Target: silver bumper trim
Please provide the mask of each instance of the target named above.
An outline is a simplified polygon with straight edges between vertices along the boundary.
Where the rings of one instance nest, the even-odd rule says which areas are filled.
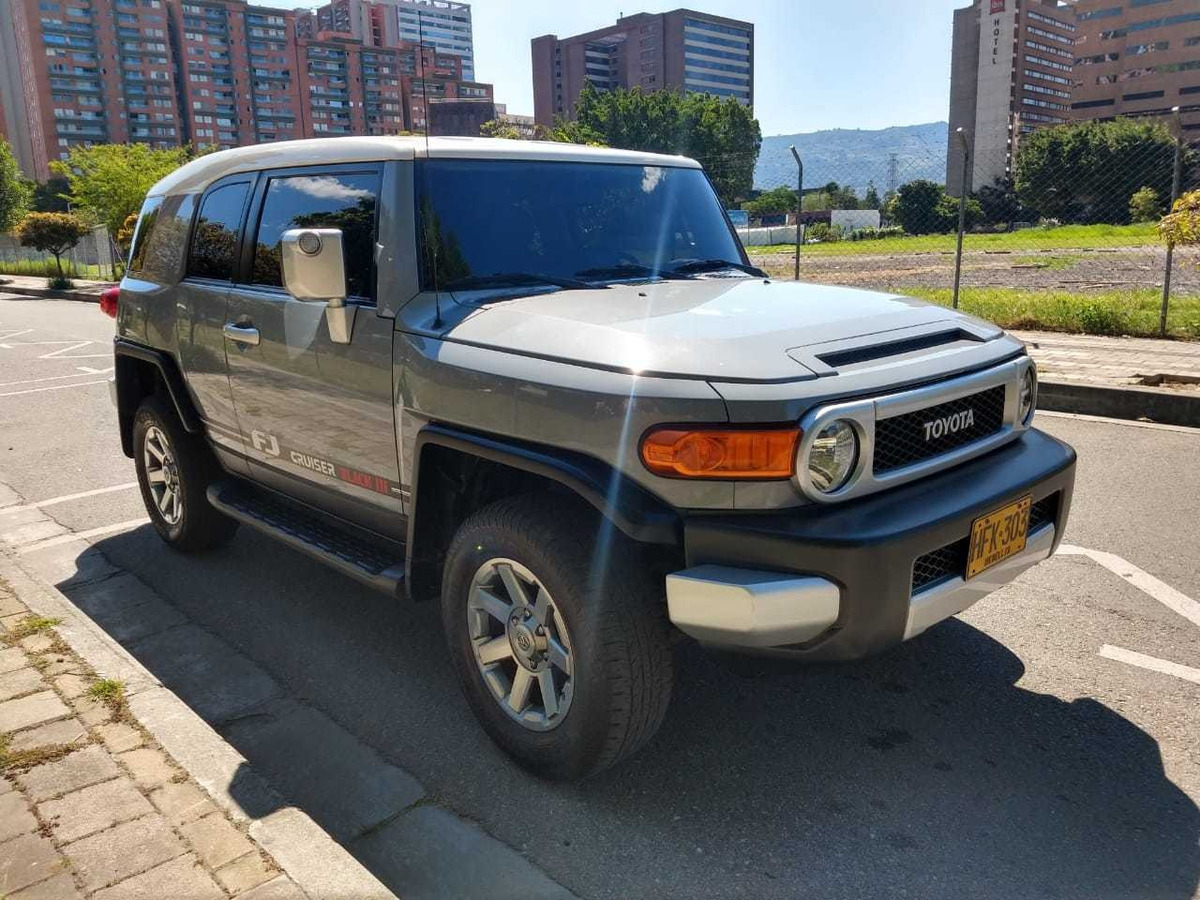
[[[963,611],[979,600],[1015,579],[1022,572],[1051,555],[1055,536],[1055,526],[1049,523],[1031,534],[1025,550],[968,581],[960,577],[949,579],[913,595],[910,602],[904,640],[911,639],[935,624]]]
[[[703,565],[667,575],[666,582],[669,618],[680,630],[704,643],[763,648],[803,643],[816,637],[837,621],[840,605],[840,589],[832,582],[823,578],[715,565]]]

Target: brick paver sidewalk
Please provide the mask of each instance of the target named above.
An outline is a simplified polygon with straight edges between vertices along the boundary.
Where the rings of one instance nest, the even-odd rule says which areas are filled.
[[[146,734],[125,708],[120,683],[99,680],[54,632],[52,621],[36,618],[0,580],[0,777],[0,896],[8,900],[36,900],[166,898],[264,900],[302,900],[304,894],[208,797]]]
[[[1098,384],[1105,386],[1154,385],[1153,376],[1171,376],[1178,381],[1167,379],[1160,386],[1200,391],[1200,342],[1195,342],[1021,331],[1015,331],[1015,335],[1026,342],[1043,380]]]

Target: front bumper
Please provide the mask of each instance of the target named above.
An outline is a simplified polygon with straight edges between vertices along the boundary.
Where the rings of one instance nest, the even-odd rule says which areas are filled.
[[[680,629],[704,642],[817,660],[853,659],[880,652],[957,613],[1055,551],[1069,513],[1075,470],[1074,449],[1039,431],[1031,430],[1010,444],[953,469],[889,491],[834,506],[811,506],[771,513],[688,515],[684,526],[687,569],[666,578],[670,618]],[[966,582],[954,560],[968,538],[973,520],[1028,494],[1045,516],[1031,525],[1027,548],[1017,555]],[[931,580],[925,567],[928,560],[950,562]],[[922,560],[921,573],[914,582],[914,564]]]

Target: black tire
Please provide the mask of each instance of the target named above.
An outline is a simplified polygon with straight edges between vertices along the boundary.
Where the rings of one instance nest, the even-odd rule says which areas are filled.
[[[662,583],[644,561],[639,548],[589,510],[561,497],[525,495],[503,499],[474,513],[461,525],[447,553],[441,602],[443,623],[453,663],[468,702],[489,736],[527,771],[550,780],[574,780],[589,777],[633,755],[654,735],[663,720],[671,695],[673,663]],[[509,717],[488,688],[477,664],[468,625],[468,597],[475,572],[495,558],[508,558],[530,570],[549,592],[570,633],[573,668],[571,702],[560,723],[550,731],[531,731]],[[608,564],[593,567],[593,553],[607,545]]]
[[[220,476],[220,470],[210,449],[200,435],[189,434],[183,427],[172,407],[160,397],[152,396],[144,400],[135,414],[133,429],[134,460],[142,497],[153,526],[166,543],[176,549],[187,552],[204,550],[226,543],[237,530],[237,523],[217,511],[207,500],[206,491],[210,483]],[[147,435],[156,428],[165,438],[174,462],[174,471],[182,508],[176,521],[169,521],[160,509],[152,491],[147,470],[145,446]]]

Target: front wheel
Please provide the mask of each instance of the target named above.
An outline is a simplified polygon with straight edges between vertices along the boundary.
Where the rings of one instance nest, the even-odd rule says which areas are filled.
[[[638,563],[639,551],[618,534],[598,540],[606,524],[566,501],[538,494],[503,499],[475,513],[459,528],[447,555],[442,594],[442,618],[454,666],[469,703],[490,737],[533,774],[557,781],[590,776],[635,753],[654,735],[665,713],[671,692],[672,660],[661,589]]]

